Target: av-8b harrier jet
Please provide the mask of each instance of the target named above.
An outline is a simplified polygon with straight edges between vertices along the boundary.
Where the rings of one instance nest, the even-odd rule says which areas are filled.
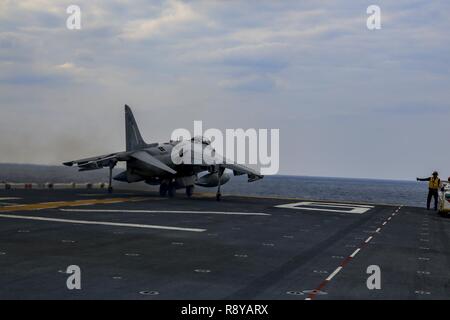
[[[216,199],[219,201],[221,197],[220,187],[230,180],[231,176],[225,169],[231,169],[234,175],[248,174],[248,183],[264,178],[259,172],[247,166],[230,161],[215,153],[211,145],[211,141],[203,137],[195,137],[188,141],[181,140],[164,143],[145,143],[141,135],[130,107],[125,104],[126,149],[125,151],[67,162],[63,165],[71,166],[76,164],[80,171],[100,169],[105,167],[109,168],[109,183],[108,192],[112,192],[112,173],[113,169],[119,161],[126,161],[126,170],[115,176],[114,180],[131,183],[145,180],[147,184],[160,186],[160,195],[173,197],[177,189],[185,188],[187,197],[192,197],[195,185],[206,187],[217,187]],[[186,154],[182,154],[189,151],[190,161],[186,161]],[[209,159],[205,159],[204,154],[212,155]]]

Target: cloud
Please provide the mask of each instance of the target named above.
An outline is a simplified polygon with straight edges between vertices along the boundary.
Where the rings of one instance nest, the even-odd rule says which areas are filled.
[[[125,26],[121,37],[125,39],[140,40],[150,38],[156,36],[173,32],[182,32],[184,28],[188,27],[193,23],[205,20],[201,15],[193,10],[189,4],[180,1],[170,0],[166,4],[160,15],[154,18],[141,19],[130,22]]]
[[[232,90],[243,91],[266,92],[271,90],[276,87],[276,80],[271,77],[267,75],[261,76],[257,76],[253,75],[251,76],[235,77],[228,79],[222,80],[219,84],[220,87]]]
[[[21,10],[36,12],[42,12],[59,13],[63,10],[64,10],[62,6],[51,0],[22,0],[17,2],[18,8]],[[14,1],[9,1],[10,3]]]
[[[388,176],[405,177],[411,174],[404,165],[419,171],[425,160],[419,156],[406,158],[415,142],[440,151],[435,131],[444,136],[450,97],[450,45],[447,40],[450,20],[446,18],[450,3],[421,0],[378,1],[382,11],[382,30],[372,32],[366,29],[366,9],[371,1],[216,1],[76,0],[82,11],[82,31],[66,30],[67,7],[72,1],[34,0],[0,0],[0,137],[19,137],[0,144],[0,161],[19,159],[41,163],[58,163],[63,159],[123,149],[123,122],[122,105],[127,103],[133,106],[145,136],[151,141],[165,140],[173,128],[189,126],[193,120],[202,119],[208,126],[226,128],[246,127],[279,128],[284,148],[281,155],[281,173],[328,175]],[[398,155],[390,158],[389,168],[379,165],[384,162],[383,154]],[[425,123],[437,124],[437,130],[422,129]],[[74,140],[74,148],[59,148]],[[443,150],[442,159],[450,157],[449,150]],[[22,150],[13,151],[16,139]]]

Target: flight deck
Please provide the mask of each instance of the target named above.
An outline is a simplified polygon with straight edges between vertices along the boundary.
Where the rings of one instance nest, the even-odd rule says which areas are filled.
[[[213,194],[196,194],[191,200],[181,194],[174,198],[163,198],[155,193],[119,190],[110,195],[103,190],[0,190],[0,299],[295,299],[299,300],[346,299],[450,299],[450,220],[426,209],[400,206],[328,201],[313,201],[305,199],[226,196],[218,203]],[[79,266],[81,273],[81,289],[69,290],[66,285],[68,277],[67,268],[72,265]],[[367,283],[374,266],[380,270],[380,288],[369,288]]]

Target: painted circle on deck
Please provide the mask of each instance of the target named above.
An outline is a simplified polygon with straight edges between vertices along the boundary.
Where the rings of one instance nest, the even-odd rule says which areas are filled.
[[[140,291],[139,294],[144,295],[154,295],[152,296],[156,295],[159,295],[159,292],[157,291]]]
[[[201,273],[209,273],[212,271],[208,269],[195,269],[194,272]]]
[[[286,294],[289,295],[293,295],[300,296],[298,295],[303,295],[306,293],[299,291],[287,291]]]
[[[430,292],[421,290],[417,290],[416,289],[415,294],[425,295],[429,295],[432,293]]]
[[[328,271],[324,270],[315,270],[312,272],[316,273],[321,274],[328,274]]]
[[[303,293],[306,294],[322,295],[326,295],[328,293],[320,290],[304,290]]]
[[[276,246],[275,245],[274,243],[262,243],[263,246],[272,247]]]

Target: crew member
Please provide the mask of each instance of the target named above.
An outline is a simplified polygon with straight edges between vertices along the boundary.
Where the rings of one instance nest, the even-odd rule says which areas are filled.
[[[435,203],[434,209],[437,210],[438,204],[438,192],[440,185],[440,180],[438,176],[438,172],[434,170],[431,177],[425,178],[417,178],[417,181],[428,181],[429,183],[429,190],[427,200],[427,210],[431,209],[430,208],[431,198],[434,197],[434,205]]]

